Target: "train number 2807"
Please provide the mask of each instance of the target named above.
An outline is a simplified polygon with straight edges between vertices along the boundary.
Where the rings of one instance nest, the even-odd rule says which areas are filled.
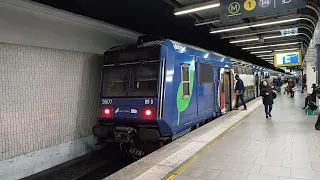
[[[112,104],[112,99],[103,99],[102,102],[103,105],[107,104],[109,104],[107,105]]]

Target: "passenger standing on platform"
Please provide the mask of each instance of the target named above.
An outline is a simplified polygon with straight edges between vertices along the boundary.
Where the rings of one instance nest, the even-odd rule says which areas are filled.
[[[289,85],[290,98],[294,98],[294,90],[296,83],[295,85],[295,80],[294,79],[290,79],[288,86]]]
[[[281,83],[281,79],[280,76],[277,80],[276,78],[275,84],[277,92],[279,92],[280,94],[281,90],[282,82]]]
[[[236,98],[236,104],[234,110],[238,110],[239,104],[239,99],[240,97],[242,104],[243,102],[244,110],[247,110],[247,107],[245,102],[244,99],[243,95],[245,90],[244,84],[242,80],[240,79],[238,73],[237,75],[236,73],[235,78],[237,81],[235,86]]]
[[[272,117],[271,114],[273,104],[273,100],[274,98],[273,93],[275,93],[269,85],[267,81],[263,81],[263,88],[261,90],[261,94],[263,102],[265,109],[266,118]]]
[[[264,86],[263,85],[263,81],[266,81],[269,85],[270,83],[269,77],[267,74],[261,82],[260,84],[260,88],[261,90]]]

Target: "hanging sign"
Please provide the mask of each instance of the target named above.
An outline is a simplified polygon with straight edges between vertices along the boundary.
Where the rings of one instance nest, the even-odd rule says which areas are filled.
[[[292,29],[288,29],[280,30],[280,31],[283,37],[284,36],[288,36],[296,34],[298,34],[298,28],[290,28]]]
[[[220,20],[222,21],[226,21],[239,19],[252,17],[267,14],[271,14],[276,13],[282,11],[290,10],[294,9],[303,8],[306,6],[306,0],[220,0]]]

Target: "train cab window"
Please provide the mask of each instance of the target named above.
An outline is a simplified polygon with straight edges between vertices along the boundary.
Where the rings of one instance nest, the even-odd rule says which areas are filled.
[[[150,97],[151,96],[157,96],[158,81],[159,63],[144,63],[146,64],[141,64],[137,65],[131,69],[131,81],[132,83],[130,87],[129,96],[136,96],[134,97],[141,96],[146,96]]]
[[[131,65],[115,65],[105,66],[103,69],[102,82],[101,93],[101,97],[153,97],[157,96],[158,82],[159,62],[155,62],[151,63],[147,62],[148,63],[139,63]]]
[[[129,72],[127,67],[122,66],[116,67],[112,66],[108,66],[103,68],[102,84],[101,95],[103,97],[120,97],[127,96],[127,90],[128,86],[127,85]]]
[[[183,98],[187,98],[190,97],[190,73],[189,75],[190,64],[183,64],[181,65],[182,81],[182,86]]]

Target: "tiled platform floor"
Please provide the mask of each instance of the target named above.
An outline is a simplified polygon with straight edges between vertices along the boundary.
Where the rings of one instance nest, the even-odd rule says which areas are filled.
[[[175,180],[277,180],[320,180],[320,131],[315,131],[314,126],[317,116],[306,116],[302,108],[304,101],[304,96],[297,91],[295,99],[291,99],[286,95],[280,94],[275,101],[272,119],[265,119],[263,105],[258,108],[239,125],[224,136],[221,140],[205,153],[201,157],[182,172]]]

